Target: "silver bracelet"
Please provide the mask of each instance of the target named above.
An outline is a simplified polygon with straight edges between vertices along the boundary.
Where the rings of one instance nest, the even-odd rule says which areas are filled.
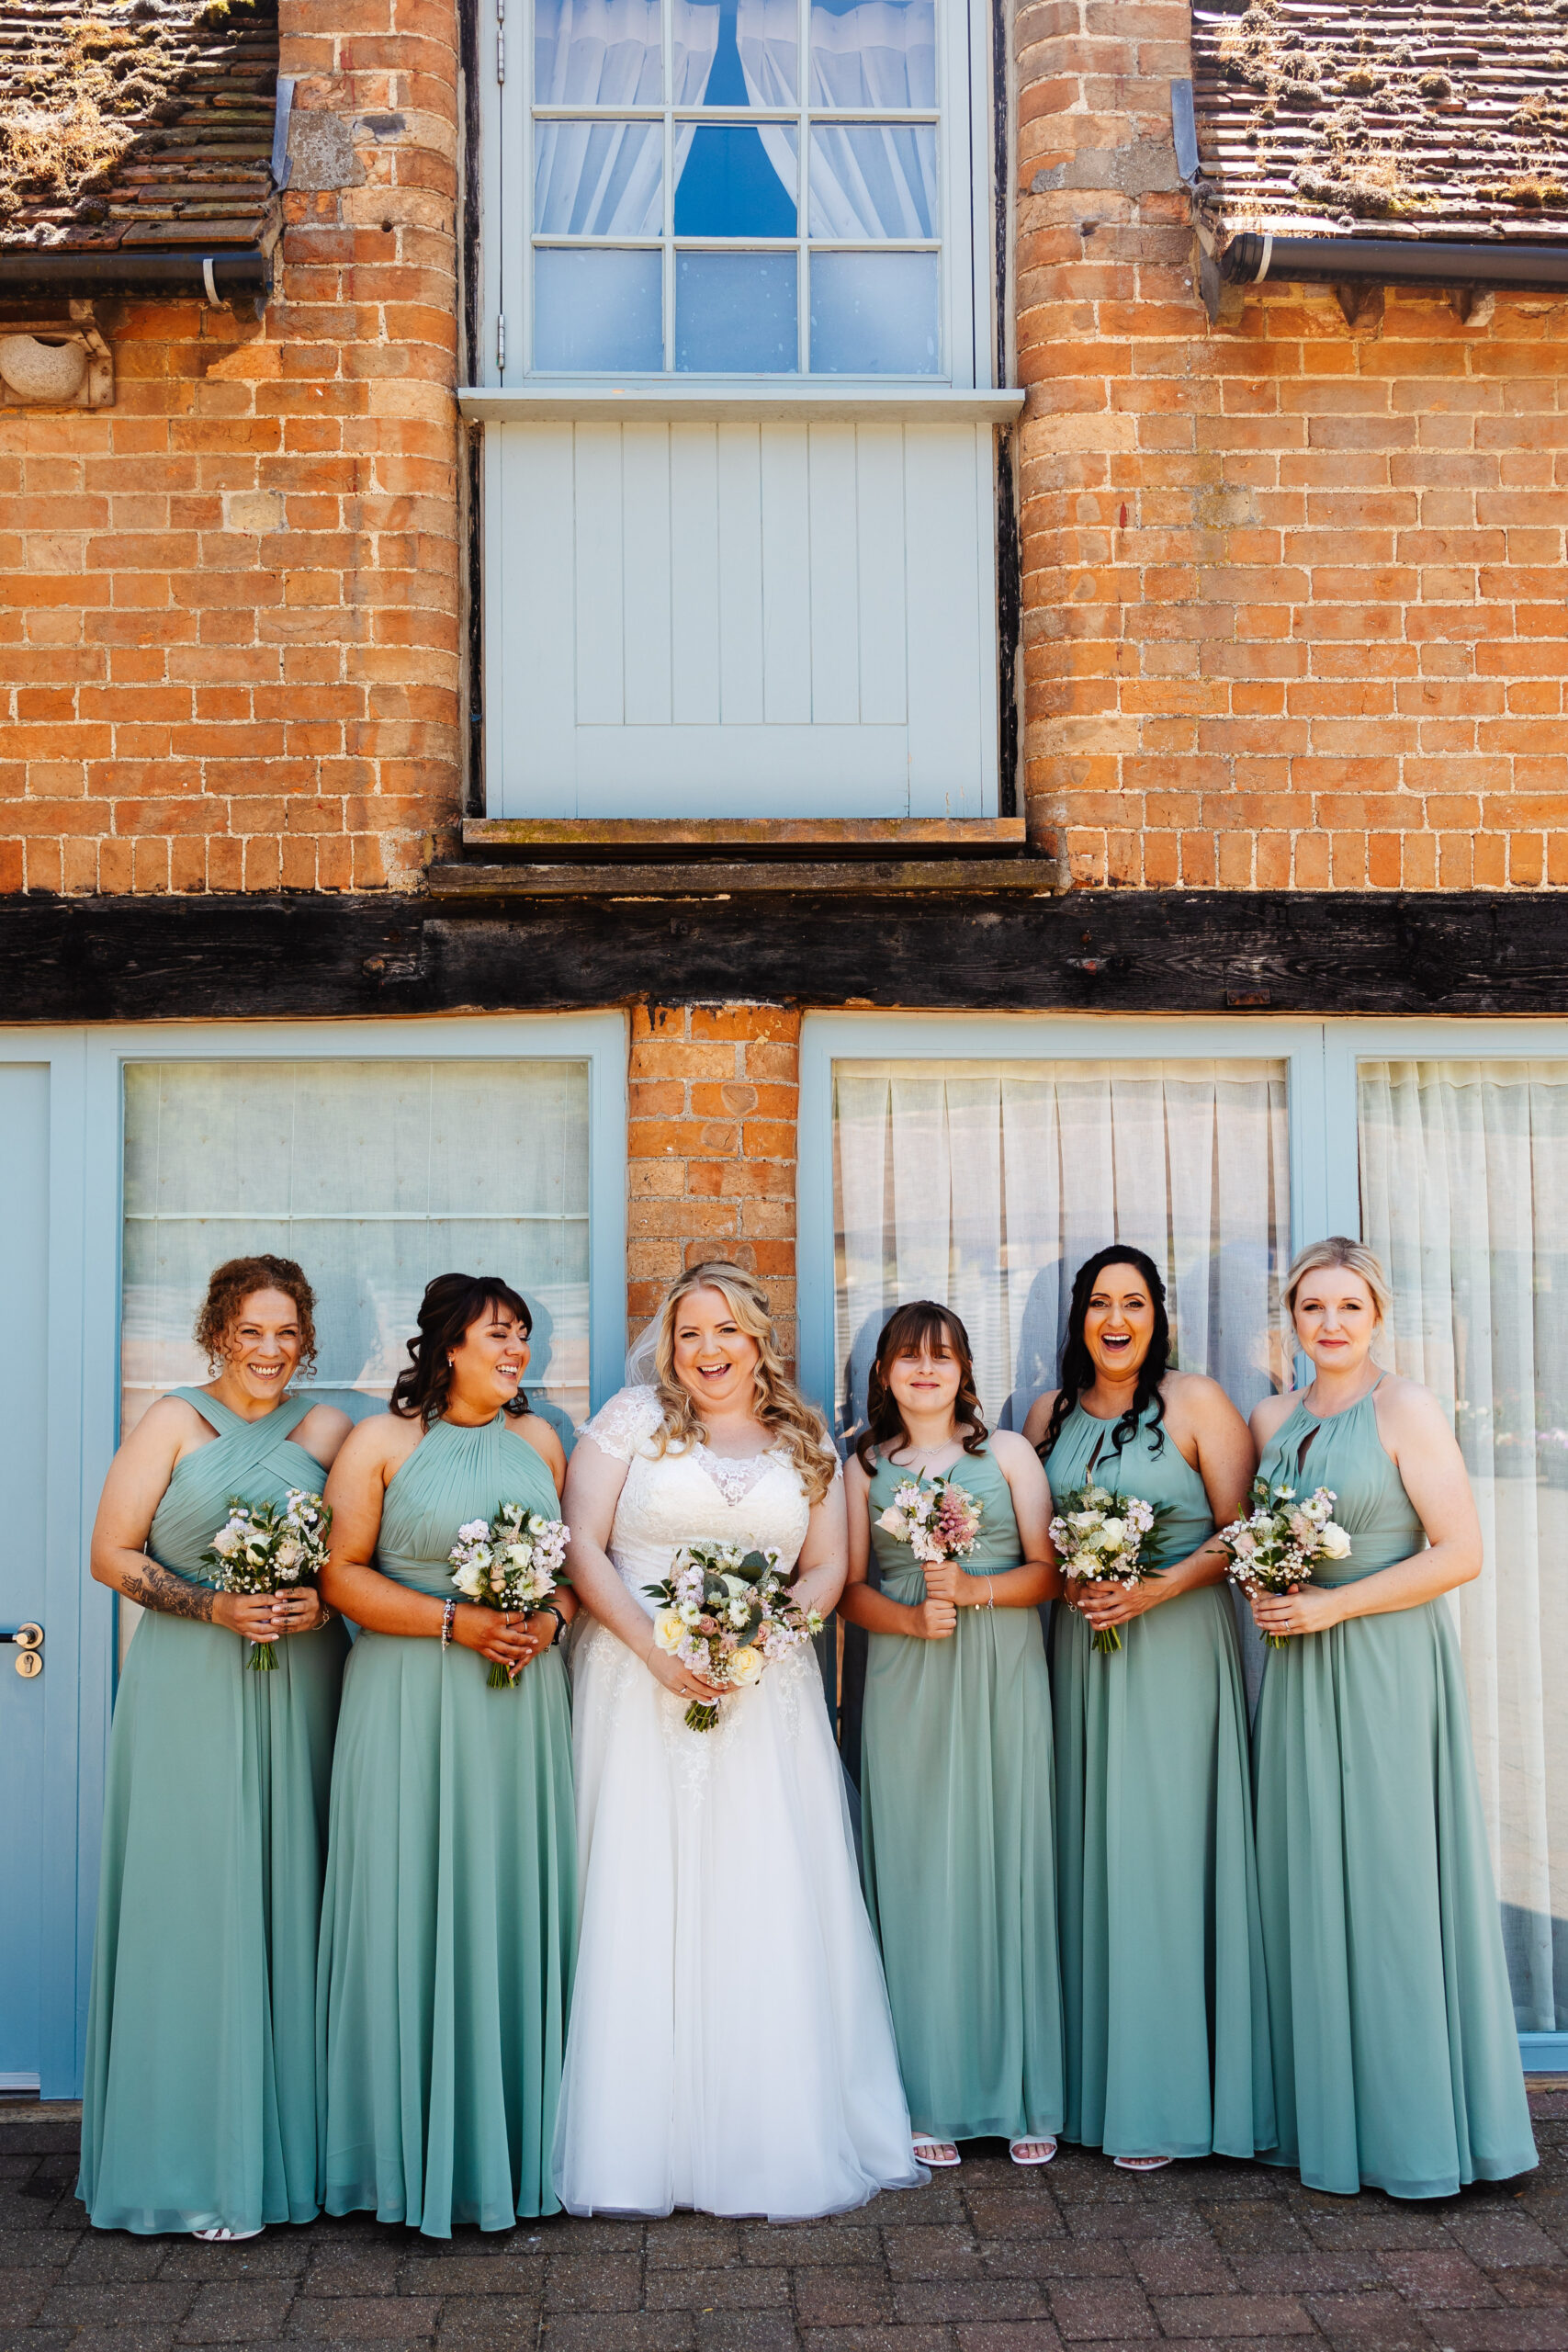
[[[444,1649],[450,1645],[457,1603],[456,1598],[450,1598],[444,1603],[441,1632],[441,1645]]]

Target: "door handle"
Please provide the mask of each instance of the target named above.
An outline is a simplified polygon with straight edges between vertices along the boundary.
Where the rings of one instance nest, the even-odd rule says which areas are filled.
[[[44,1640],[44,1628],[34,1623],[26,1623],[11,1633],[0,1633],[0,1645],[13,1645],[17,1652],[15,1661],[16,1671],[25,1679],[33,1679],[41,1674],[43,1668],[41,1651]]]

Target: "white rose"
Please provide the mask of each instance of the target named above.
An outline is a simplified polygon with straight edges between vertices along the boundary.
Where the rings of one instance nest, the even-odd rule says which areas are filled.
[[[1317,1547],[1323,1556],[1335,1561],[1349,1557],[1352,1549],[1351,1539],[1342,1526],[1330,1521],[1321,1531]]]
[[[908,1524],[904,1513],[896,1508],[890,1506],[881,1513],[876,1522],[878,1527],[902,1543],[908,1540]]]
[[[658,1611],[655,1622],[655,1636],[657,1645],[667,1653],[672,1654],[678,1650],[684,1633],[684,1624],[681,1613],[671,1608]]]
[[[1107,1549],[1115,1549],[1124,1542],[1128,1532],[1125,1521],[1116,1518],[1109,1518],[1103,1523],[1100,1532],[1103,1544]]]
[[[755,1682],[763,1671],[763,1659],[754,1646],[747,1646],[737,1650],[729,1659],[728,1679],[735,1687],[745,1688]]]

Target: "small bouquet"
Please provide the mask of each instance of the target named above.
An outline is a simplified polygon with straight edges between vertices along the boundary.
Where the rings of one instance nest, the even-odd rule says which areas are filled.
[[[502,1504],[491,1521],[474,1521],[461,1526],[449,1555],[453,1582],[466,1599],[498,1611],[517,1611],[528,1615],[544,1604],[565,1579],[564,1561],[570,1532],[567,1525],[510,1502]],[[487,1683],[490,1689],[515,1688],[518,1671],[492,1660]]]
[[[1162,1572],[1156,1558],[1145,1556],[1145,1546],[1171,1513],[1169,1504],[1153,1506],[1138,1498],[1113,1493],[1092,1483],[1064,1497],[1061,1510],[1051,1521],[1049,1532],[1067,1577],[1087,1582],[1115,1582],[1126,1588]],[[1101,1655],[1122,1649],[1119,1628],[1109,1625],[1094,1631],[1091,1645]]]
[[[984,1505],[946,1475],[927,1481],[921,1478],[906,1480],[896,1487],[892,1504],[879,1515],[876,1525],[900,1542],[908,1544],[917,1560],[933,1564],[965,1557],[972,1552],[980,1531]]]
[[[1258,1478],[1253,1481],[1250,1513],[1219,1532],[1218,1539],[1231,1558],[1229,1576],[1243,1590],[1280,1593],[1311,1579],[1313,1562],[1348,1558],[1352,1548],[1349,1534],[1332,1519],[1336,1492],[1319,1487],[1304,1501],[1297,1502],[1294,1488]],[[1283,1648],[1291,1636],[1269,1634],[1269,1647]]]
[[[314,1582],[327,1556],[333,1511],[320,1496],[290,1488],[283,1504],[249,1504],[238,1498],[229,1499],[227,1519],[202,1556],[202,1564],[215,1570],[218,1589],[247,1595],[267,1594],[289,1587]],[[276,1670],[276,1652],[274,1642],[252,1640],[247,1666],[254,1671]]]
[[[775,1549],[749,1549],[737,1544],[711,1541],[684,1545],[675,1553],[667,1579],[643,1589],[660,1607],[654,1624],[657,1645],[707,1680],[740,1690],[759,1680],[766,1664],[821,1632],[823,1620],[815,1610],[803,1611],[790,1599]],[[718,1721],[719,1702],[692,1701],[683,1720],[693,1731],[710,1731]]]

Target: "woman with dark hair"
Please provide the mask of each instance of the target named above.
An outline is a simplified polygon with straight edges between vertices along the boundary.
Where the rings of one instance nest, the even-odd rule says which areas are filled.
[[[846,1473],[850,1568],[840,1613],[871,1635],[864,1702],[862,1784],[865,1893],[880,1941],[918,2157],[937,2167],[957,2165],[961,2140],[1003,2136],[1017,2165],[1049,2163],[1063,2122],[1062,2029],[1054,1875],[1051,1696],[1037,1606],[1061,1589],[1048,1535],[1051,1493],[1031,1446],[1015,1432],[988,1433],[980,1413],[966,1329],[951,1309],[920,1300],[899,1306],[881,1332],[869,1382],[867,1419]],[[950,1480],[980,1507],[979,1529],[968,1555],[921,1565],[896,1500],[904,1485]]]
[[[96,2226],[148,2233],[185,2231],[213,2241],[254,2236],[268,2222],[307,2222],[319,2211],[315,2136],[314,1974],[331,1764],[346,1636],[312,1589],[246,1597],[215,1589],[209,1547],[236,1498],[253,1506],[282,1504],[291,1489],[317,1495],[351,1424],[339,1409],[288,1394],[293,1376],[314,1360],[313,1291],[297,1262],[272,1255],[234,1259],[213,1272],[195,1329],[214,1376],[159,1397],[127,1437],[109,1470],[92,1541],[91,1574],[142,1609],[120,1679],[111,1733],[84,2088],[80,2194]],[[274,1644],[276,1671],[247,1671],[251,1643]]]
[[[327,1491],[335,1515],[323,1590],[361,1629],[345,1677],[334,1772],[317,1997],[323,2204],[334,2215],[362,2210],[444,2239],[457,2221],[494,2231],[556,2208],[548,2170],[566,2019],[575,1880],[570,1715],[558,1638],[577,1607],[569,1590],[525,1615],[458,1600],[448,1557],[461,1528],[512,1503],[555,1521],[566,1462],[554,1430],[530,1411],[522,1387],[532,1320],[523,1297],[495,1278],[447,1273],[428,1284],[389,1412],[360,1424],[344,1446]],[[512,1688],[488,1688],[490,1663],[519,1669]]]
[[[1247,2158],[1275,2143],[1269,2044],[1250,1805],[1247,1720],[1235,1616],[1224,1583],[1228,1562],[1213,1533],[1245,1508],[1257,1459],[1244,1421],[1213,1380],[1171,1369],[1164,1282],[1146,1253],[1118,1243],[1087,1260],[1075,1277],[1059,1389],[1036,1400],[1024,1427],[1044,1461],[1056,1502],[1090,1485],[1167,1510],[1154,1557],[1158,1572],[1131,1586],[1071,1580],[1051,1633],[1057,1799],[1057,1857],[1066,2065],[1066,2138],[1102,2149],[1134,2172],[1214,2152]],[[1095,1632],[1115,1627],[1121,1647],[1097,1651]]]

